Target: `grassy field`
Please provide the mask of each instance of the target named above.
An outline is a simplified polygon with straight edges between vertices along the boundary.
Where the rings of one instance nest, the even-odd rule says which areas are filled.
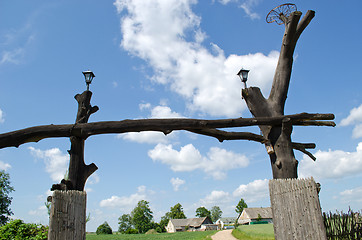
[[[260,224],[258,225],[248,225],[240,226],[236,229],[233,232],[233,236],[239,239],[246,240],[274,240],[274,233],[273,224]]]
[[[208,231],[204,232],[184,232],[172,233],[150,234],[123,234],[103,235],[87,234],[86,239],[87,240],[147,240],[154,240],[158,239],[171,240],[197,240],[212,239],[209,237],[217,232],[218,231]]]

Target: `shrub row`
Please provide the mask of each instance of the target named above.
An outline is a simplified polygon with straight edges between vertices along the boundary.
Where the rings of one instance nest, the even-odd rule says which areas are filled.
[[[18,220],[13,220],[4,225],[0,227],[0,240],[11,240],[9,239],[18,240],[28,239],[31,240],[46,240],[48,236],[48,227],[41,225],[42,224],[25,223],[21,220],[16,219]]]

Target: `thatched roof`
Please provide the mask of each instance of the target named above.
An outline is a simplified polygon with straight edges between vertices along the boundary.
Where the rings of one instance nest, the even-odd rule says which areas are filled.
[[[245,213],[249,216],[250,219],[257,219],[259,215],[264,219],[272,218],[272,211],[271,207],[266,207],[268,208],[244,208]]]
[[[205,223],[208,224],[212,221],[207,217],[202,217],[204,218],[197,218],[179,219],[170,219],[171,223],[173,224],[175,228],[182,227],[183,227],[187,226],[196,228],[201,226],[201,225]]]

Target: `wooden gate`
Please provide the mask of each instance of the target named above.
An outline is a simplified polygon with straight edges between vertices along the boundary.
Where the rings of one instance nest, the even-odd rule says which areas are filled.
[[[313,178],[308,179],[274,179],[269,181],[269,190],[273,216],[275,239],[278,240],[323,240],[327,239],[318,195],[317,186]]]

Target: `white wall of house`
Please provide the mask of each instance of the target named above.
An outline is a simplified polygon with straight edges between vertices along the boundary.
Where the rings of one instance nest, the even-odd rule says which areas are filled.
[[[169,234],[170,233],[176,232],[176,230],[174,226],[171,221],[169,221],[167,227],[166,225],[166,230]]]

